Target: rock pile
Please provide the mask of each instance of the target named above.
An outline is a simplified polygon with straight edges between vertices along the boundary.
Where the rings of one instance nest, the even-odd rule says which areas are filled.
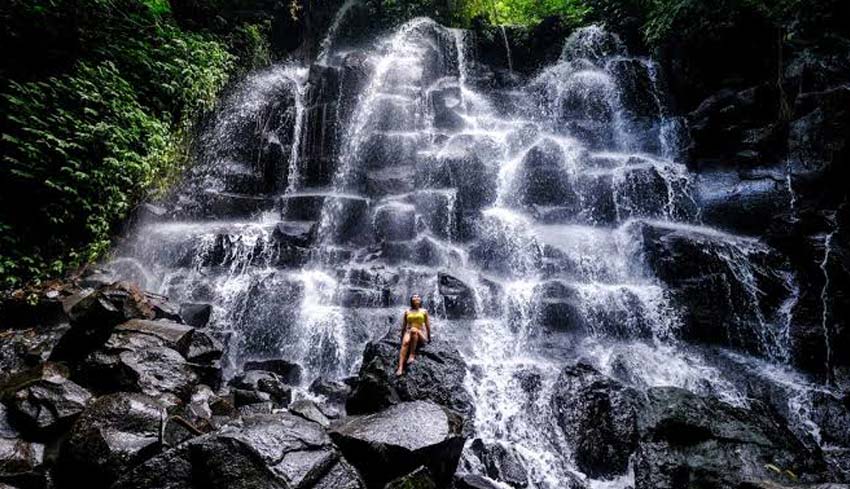
[[[245,488],[346,489],[398,487],[448,487],[452,482],[465,438],[466,416],[472,416],[472,402],[461,384],[467,368],[455,349],[439,342],[428,346],[407,379],[392,378],[398,345],[387,339],[369,346],[360,375],[346,384],[317,378],[308,389],[320,402],[293,398],[293,390],[303,382],[300,366],[278,359],[247,360],[241,370],[224,380],[221,362],[225,350],[214,330],[206,328],[213,308],[203,304],[173,304],[163,297],[142,291],[130,283],[55,283],[25,295],[8,295],[0,301],[2,335],[0,387],[0,486],[25,489],[89,487],[96,488]],[[345,417],[346,404],[356,416]]]

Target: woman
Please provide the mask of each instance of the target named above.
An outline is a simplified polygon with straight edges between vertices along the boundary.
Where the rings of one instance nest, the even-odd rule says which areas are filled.
[[[426,310],[421,307],[422,303],[421,298],[417,293],[410,298],[410,308],[403,315],[401,334],[402,334],[402,340],[398,368],[396,372],[396,376],[401,376],[404,371],[404,367],[406,363],[414,364],[416,349],[420,342],[430,342],[430,319]]]

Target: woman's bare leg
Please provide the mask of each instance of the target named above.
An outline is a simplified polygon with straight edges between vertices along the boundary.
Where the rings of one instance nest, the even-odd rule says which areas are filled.
[[[410,335],[409,359],[408,363],[412,364],[415,362],[416,350],[420,340],[420,332],[411,332]]]
[[[409,331],[404,334],[401,346],[399,357],[398,368],[396,372],[397,377],[403,374],[405,362],[407,357],[410,345],[411,332]]]

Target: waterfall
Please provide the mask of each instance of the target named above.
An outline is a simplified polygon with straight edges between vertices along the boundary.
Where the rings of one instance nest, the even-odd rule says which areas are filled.
[[[572,459],[572,441],[554,427],[550,403],[561,367],[578,359],[637,387],[673,385],[742,405],[748,402],[745,389],[726,379],[711,357],[688,345],[709,342],[740,352],[733,360],[756,365],[760,372],[788,368],[789,330],[800,293],[796,277],[785,260],[759,239],[730,234],[701,224],[688,168],[679,160],[682,123],[671,116],[658,72],[651,60],[630,56],[619,38],[597,25],[576,30],[565,42],[559,60],[519,84],[478,83],[491,74],[474,60],[473,36],[425,18],[413,19],[364,48],[340,50],[333,38],[355,0],[347,0],[337,14],[322,45],[318,61],[307,68],[288,63],[250,76],[232,92],[203,136],[197,165],[171,202],[173,219],[143,221],[113,262],[149,279],[143,285],[179,300],[214,304],[212,328],[227,341],[229,361],[236,366],[252,358],[283,357],[304,367],[303,388],[316,378],[342,379],[357,372],[364,345],[395,327],[411,293],[421,293],[433,315],[435,333],[454,341],[469,366],[466,385],[476,404],[475,437],[512,447],[529,473],[531,488],[561,487],[566,477],[584,478]],[[449,317],[438,284],[438,273],[447,273],[471,288],[476,312],[474,319]],[[332,162],[312,153],[309,114],[332,118],[338,135]],[[823,330],[829,351],[828,264],[834,232],[824,236]],[[325,81],[336,97],[320,110],[309,88]],[[612,481],[591,481],[591,487],[625,487],[632,483],[627,472]],[[795,409],[804,409],[807,384],[794,379]],[[319,161],[329,169],[321,178],[305,174]],[[462,465],[471,471],[480,461],[467,449]],[[502,30],[509,67],[513,69],[506,32]],[[799,427],[811,422],[801,413]]]
[[[513,65],[510,47],[508,39],[506,30],[504,24],[499,26],[504,44],[505,50],[506,59],[508,66],[509,72],[513,73]]]
[[[319,46],[319,53],[316,59],[316,63],[325,63],[336,34],[343,20],[348,12],[355,4],[359,3],[359,0],[346,0],[336,13],[326,34]]]
[[[824,236],[823,241],[823,258],[819,266],[823,276],[823,285],[820,297],[822,309],[821,325],[824,337],[825,355],[825,367],[827,374],[827,382],[830,381],[832,365],[832,348],[830,340],[830,319],[829,296],[830,278],[828,268],[829,261],[832,248],[832,241],[837,230],[837,226],[835,212],[830,218],[835,228]]]

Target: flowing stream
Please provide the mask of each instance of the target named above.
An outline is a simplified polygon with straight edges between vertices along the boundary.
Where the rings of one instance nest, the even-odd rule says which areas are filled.
[[[493,73],[476,60],[471,34],[418,17],[362,51],[337,50],[331,32],[322,44],[321,62],[310,66],[280,65],[252,75],[235,88],[204,135],[196,167],[176,199],[173,220],[143,222],[119,252],[114,267],[175,300],[213,303],[213,328],[229,340],[228,361],[235,366],[250,358],[283,356],[305,368],[304,386],[317,377],[341,379],[356,373],[365,343],[394,328],[410,294],[419,292],[435,315],[434,334],[454,340],[470,367],[466,385],[476,403],[475,437],[513,447],[529,473],[533,488],[559,488],[570,477],[583,477],[570,462],[571,443],[556,428],[549,404],[558,374],[563,365],[580,359],[634,386],[674,385],[745,406],[748,396],[722,372],[725,364],[748,365],[756,374],[793,392],[788,398],[799,431],[815,430],[805,411],[807,384],[788,369],[788,326],[796,290],[793,277],[757,239],[732,235],[701,225],[685,164],[676,160],[682,127],[669,113],[652,60],[630,56],[617,37],[597,26],[580,29],[565,40],[560,59],[520,85],[500,88],[488,82]],[[686,311],[649,245],[674,242],[696,243],[709,257],[726,293],[713,299],[729,306],[731,319],[722,324],[730,343],[749,353],[724,354],[722,363],[684,342]],[[437,274],[447,273],[466,284],[474,317],[455,317],[447,310]],[[766,302],[760,281],[765,274],[782,276],[777,304]],[[612,481],[590,481],[592,487],[626,487],[632,483],[628,473]],[[317,137],[334,147],[320,160],[312,148]],[[465,452],[461,470],[473,470],[479,463],[471,452]],[[316,95],[321,87],[336,95],[333,102]],[[363,61],[356,74],[350,70],[356,55]]]

